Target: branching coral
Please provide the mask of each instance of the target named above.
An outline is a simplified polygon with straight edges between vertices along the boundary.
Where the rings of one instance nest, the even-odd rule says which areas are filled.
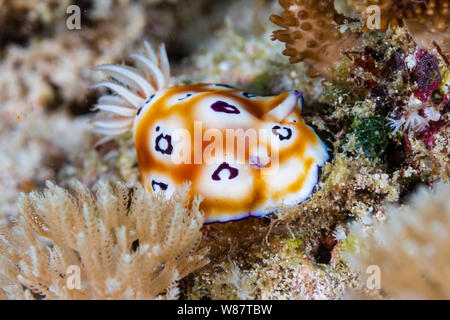
[[[303,61],[312,66],[311,75],[320,75],[327,78],[331,77],[331,71],[342,57],[341,52],[354,46],[358,40],[358,36],[348,31],[341,33],[336,19],[337,15],[332,0],[279,0],[280,5],[286,10],[280,15],[272,15],[270,19],[274,23],[284,28],[284,30],[278,30],[273,33],[273,38],[286,43],[286,48],[282,53],[290,57],[290,62],[295,63]]]
[[[430,191],[423,187],[412,197],[407,205],[403,207],[388,207],[388,219],[383,225],[375,227],[372,234],[364,227],[356,226],[356,233],[360,248],[360,253],[352,256],[351,260],[354,266],[361,270],[362,275],[366,275],[366,268],[370,265],[377,265],[380,269],[381,288],[388,297],[404,299],[450,299],[450,270],[448,266],[450,237],[448,231],[450,227],[450,187],[448,183],[441,182]]]
[[[206,249],[196,250],[202,235],[200,229],[203,223],[203,215],[198,211],[200,199],[194,199],[190,205],[187,196],[187,186],[168,201],[148,194],[141,186],[137,186],[129,196],[130,190],[121,183],[113,187],[101,182],[95,197],[79,183],[74,185],[78,196],[72,196],[64,189],[48,183],[48,188],[41,194],[34,192],[27,196],[22,195],[19,201],[20,215],[12,228],[2,225],[0,229],[0,299],[44,298],[49,299],[152,299],[161,294],[168,298],[176,297],[177,293],[175,282],[205,264]],[[69,286],[72,271],[79,268],[81,277],[79,288]]]

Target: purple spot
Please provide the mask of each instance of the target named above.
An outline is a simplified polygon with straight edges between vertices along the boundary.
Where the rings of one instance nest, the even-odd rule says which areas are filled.
[[[272,128],[272,131],[274,135],[278,135],[280,140],[281,141],[285,140],[289,140],[292,136],[292,130],[289,128],[285,127],[281,128],[281,127],[277,125]],[[283,135],[277,131],[279,131],[281,129],[285,130],[286,135]]]
[[[231,167],[228,163],[224,162],[214,171],[214,172],[212,175],[212,179],[216,181],[220,181],[221,179],[219,175],[220,174],[222,170],[227,170],[229,171],[229,175],[228,179],[230,180],[236,178],[239,172],[240,171],[236,168]]]
[[[155,144],[156,144],[155,148],[157,152],[158,151],[164,154],[168,154],[169,155],[172,153],[173,149],[173,147],[171,143],[171,136],[169,135],[165,135],[161,133],[156,139]],[[160,143],[162,139],[166,140],[167,144],[168,145],[164,148],[160,148]]]
[[[261,169],[265,167],[268,163],[264,158],[257,156],[250,156],[248,161],[250,166],[255,169]]]
[[[227,103],[223,101],[218,101],[211,105],[211,107],[212,109],[217,112],[222,112],[230,114],[238,114],[241,112],[236,107]]]

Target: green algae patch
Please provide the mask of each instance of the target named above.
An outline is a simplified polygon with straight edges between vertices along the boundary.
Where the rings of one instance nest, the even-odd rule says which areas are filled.
[[[377,116],[372,117],[355,119],[351,127],[351,130],[354,134],[356,138],[356,145],[362,148],[366,156],[374,160],[383,158],[391,141],[389,138],[389,131],[386,120]]]

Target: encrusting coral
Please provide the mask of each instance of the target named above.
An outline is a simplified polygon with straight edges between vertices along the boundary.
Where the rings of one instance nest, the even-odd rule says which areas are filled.
[[[450,269],[448,265],[450,251],[449,247],[450,239],[448,231],[450,227],[450,183],[440,182],[435,185],[432,191],[423,186],[415,193],[404,207],[392,206],[387,208],[387,220],[380,226],[374,226],[373,230],[359,224],[353,227],[354,234],[358,242],[359,252],[350,256],[350,260],[353,266],[360,270],[361,275],[367,275],[366,271],[368,266],[375,265],[380,268],[380,276],[381,294],[387,298],[404,299],[450,299]]]
[[[269,18],[272,22],[284,28],[284,30],[278,30],[273,32],[273,40],[276,39],[286,43],[286,48],[282,54],[289,56],[290,63],[295,63],[303,61],[312,66],[310,74],[314,76],[320,75],[326,78],[331,77],[331,71],[342,58],[341,52],[354,46],[358,41],[358,36],[352,33],[348,30],[343,33],[340,32],[333,0],[279,0],[280,5],[286,10],[280,15],[273,15]]]
[[[198,210],[201,199],[195,198],[191,203],[187,196],[187,185],[176,193],[170,201],[150,195],[138,184],[132,192],[123,184],[111,185],[101,182],[95,196],[79,183],[75,183],[76,198],[64,189],[47,182],[47,189],[41,194],[34,192],[28,195],[22,194],[19,201],[20,213],[11,227],[0,225],[0,299],[135,299],[176,298],[179,292],[175,282],[207,263],[205,256],[207,249],[196,249],[202,235],[200,231],[204,220],[203,214]],[[76,285],[76,280],[70,282],[77,267],[80,272],[80,286],[73,288],[69,284]]]

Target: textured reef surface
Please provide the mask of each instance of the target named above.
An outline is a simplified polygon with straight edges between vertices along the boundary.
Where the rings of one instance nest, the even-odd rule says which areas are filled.
[[[0,260],[0,299],[175,299],[357,299],[450,298],[449,248],[450,208],[449,113],[450,109],[449,0],[356,1],[348,0],[240,0],[224,1],[190,0],[0,1]],[[171,65],[171,86],[204,83],[224,83],[257,95],[275,95],[296,89],[304,92],[303,119],[327,145],[330,158],[320,171],[319,180],[313,195],[298,206],[277,208],[276,213],[266,217],[203,225],[204,216],[199,207],[203,197],[187,197],[188,184],[167,201],[146,193],[140,185],[137,157],[131,132],[107,141],[90,131],[91,108],[100,94],[88,87],[103,79],[91,69],[95,65],[127,62],[130,53],[142,51],[144,39],[156,44],[165,42]],[[80,7],[81,29],[69,30],[66,23],[70,4]],[[80,267],[81,282],[76,290],[66,289],[72,266]],[[381,17],[379,28],[367,28],[371,5],[379,5]],[[373,279],[378,269],[382,280]]]

